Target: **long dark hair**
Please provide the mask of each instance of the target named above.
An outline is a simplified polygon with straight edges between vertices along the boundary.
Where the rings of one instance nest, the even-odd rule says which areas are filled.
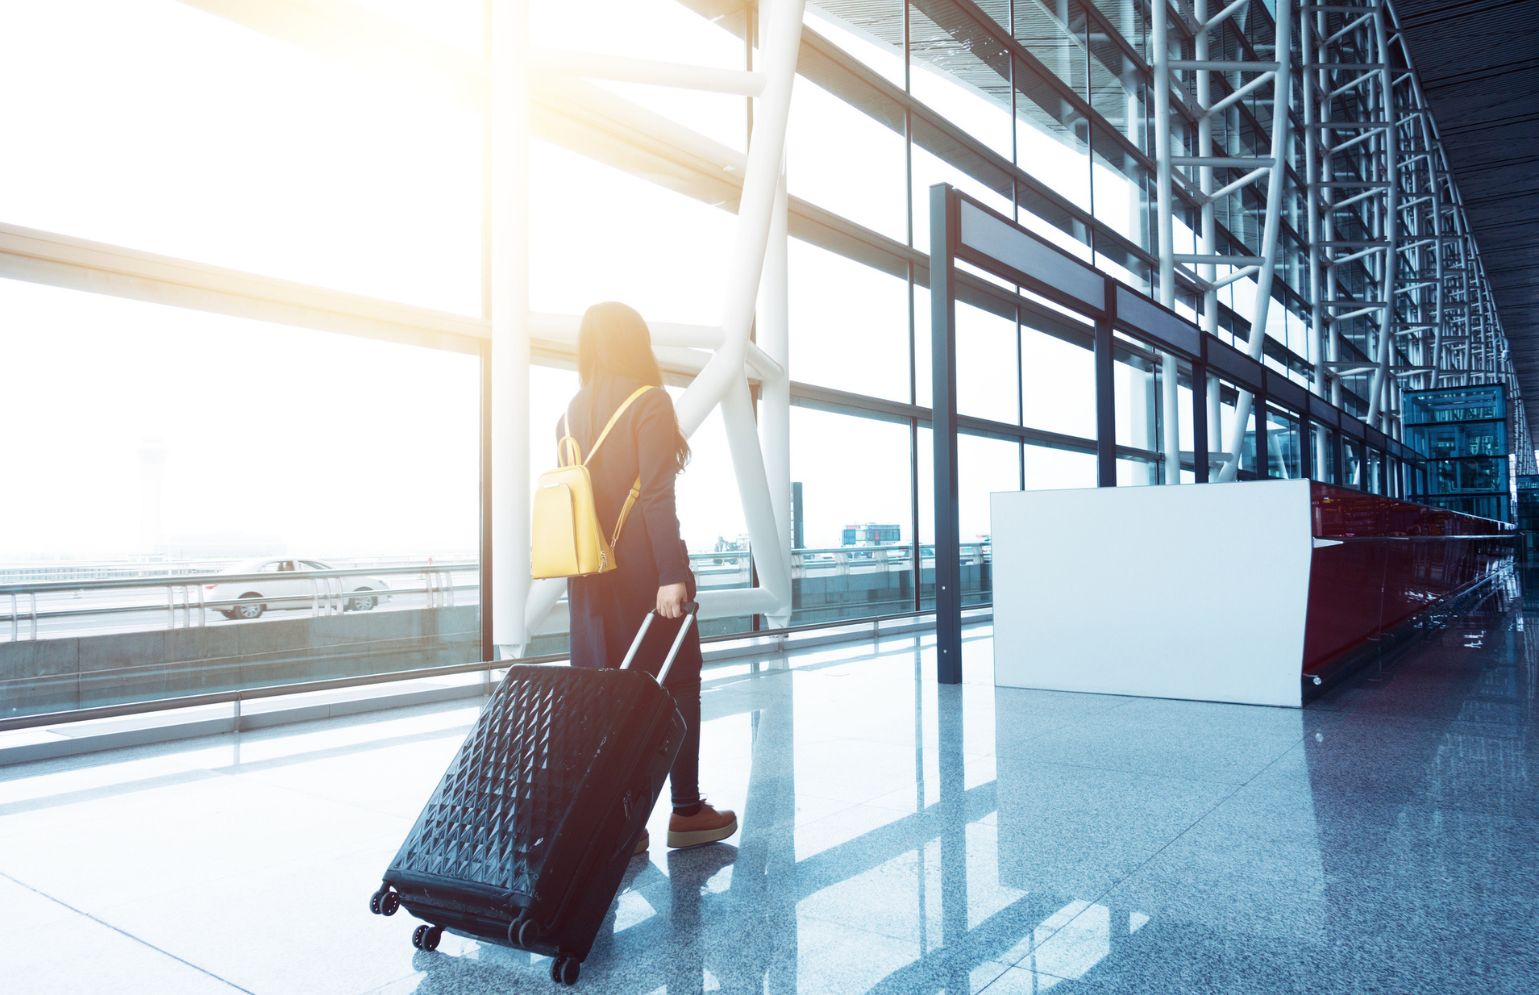
[[[578,366],[579,384],[586,388],[605,375],[662,388],[663,382],[660,369],[651,347],[650,332],[642,316],[632,308],[619,302],[602,302],[587,309],[581,321],[578,337]],[[682,472],[690,457],[690,446],[676,423],[674,452],[676,468]]]

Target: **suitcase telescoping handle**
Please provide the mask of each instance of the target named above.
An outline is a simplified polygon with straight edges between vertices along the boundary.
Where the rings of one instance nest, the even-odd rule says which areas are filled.
[[[687,601],[682,604],[684,616],[657,678],[657,682],[661,685],[665,680],[695,619],[699,606],[695,601]],[[653,610],[648,612],[619,669],[627,669],[631,667],[657,612]]]

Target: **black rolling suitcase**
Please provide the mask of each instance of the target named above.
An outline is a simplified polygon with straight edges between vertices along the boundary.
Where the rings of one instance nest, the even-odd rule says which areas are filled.
[[[670,694],[660,686],[693,623],[696,606],[691,602],[658,678],[630,667],[656,614],[649,612],[619,670],[523,665],[510,667],[402,845],[370,901],[371,912],[389,916],[401,906],[427,923],[416,928],[412,942],[420,949],[435,950],[444,929],[553,957],[551,978],[566,985],[575,983],[684,737],[684,723]]]

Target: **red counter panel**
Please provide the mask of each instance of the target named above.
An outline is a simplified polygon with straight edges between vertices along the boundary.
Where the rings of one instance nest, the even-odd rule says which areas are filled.
[[[1514,549],[1512,525],[1314,482],[1311,489],[1313,551],[1311,559],[1303,665],[1305,677],[1320,673],[1345,653],[1424,609],[1482,580],[1511,560]]]

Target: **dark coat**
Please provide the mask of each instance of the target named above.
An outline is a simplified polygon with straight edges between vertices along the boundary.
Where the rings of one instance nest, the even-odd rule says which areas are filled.
[[[606,533],[611,532],[632,485],[639,475],[642,488],[614,550],[617,569],[607,573],[568,581],[572,665],[588,667],[618,667],[647,612],[655,608],[659,586],[685,582],[693,599],[695,586],[676,513],[674,442],[677,424],[671,399],[663,388],[653,388],[632,403],[588,464],[600,524]],[[606,421],[639,383],[603,376],[580,390],[568,406],[569,433],[578,441],[585,458]],[[656,674],[680,623],[660,618],[655,620],[635,664]],[[702,662],[697,627],[687,638],[666,682],[672,686],[698,681]]]

